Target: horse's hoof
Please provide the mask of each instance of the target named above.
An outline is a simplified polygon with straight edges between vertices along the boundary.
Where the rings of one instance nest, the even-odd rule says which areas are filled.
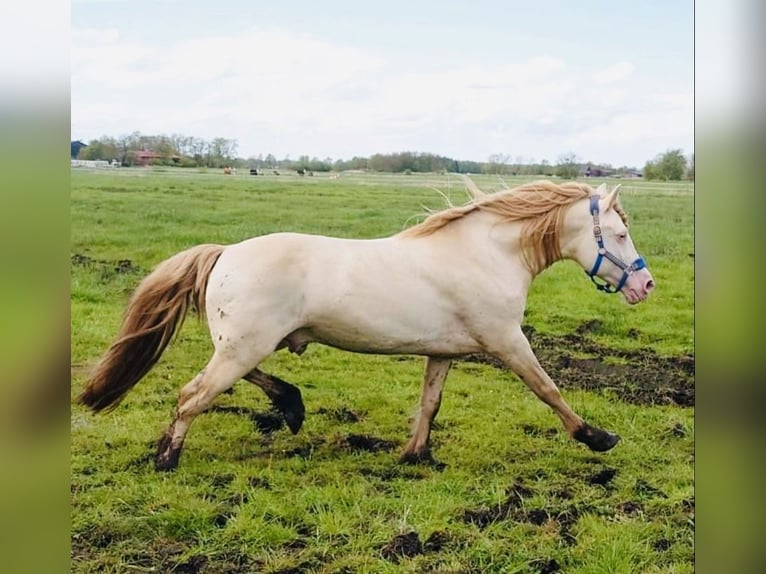
[[[272,377],[280,382],[285,388],[283,394],[277,397],[272,400],[273,404],[282,415],[288,427],[293,434],[297,434],[301,428],[305,418],[305,408],[300,391],[298,388],[275,377]]]
[[[282,412],[286,423],[292,434],[297,434],[301,428],[305,418],[305,413],[302,411],[288,410]]]
[[[155,470],[159,472],[166,472],[175,470],[177,468],[179,461],[180,451],[172,451],[168,453],[157,454],[155,458]]]
[[[158,441],[158,448],[155,457],[155,470],[159,472],[163,472],[175,470],[178,465],[181,451],[180,447],[172,448],[171,434],[167,433]]]
[[[578,441],[583,443],[593,451],[600,452],[605,452],[611,450],[620,440],[619,435],[596,428],[585,423],[574,433],[573,438]]]

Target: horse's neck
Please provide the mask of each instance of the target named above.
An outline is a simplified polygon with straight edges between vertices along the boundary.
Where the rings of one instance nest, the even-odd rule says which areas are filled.
[[[461,219],[451,223],[435,233],[434,237],[449,243],[451,248],[451,259],[456,262],[461,259],[464,264],[471,262],[479,264],[497,274],[508,275],[521,285],[528,286],[537,274],[528,269],[524,262],[520,241],[522,226],[520,222],[504,222],[498,215],[479,211],[470,214]]]

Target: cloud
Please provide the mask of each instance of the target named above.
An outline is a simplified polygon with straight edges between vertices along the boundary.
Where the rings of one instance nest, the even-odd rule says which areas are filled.
[[[595,80],[597,84],[603,85],[615,83],[624,80],[633,74],[635,67],[631,62],[622,61],[606,68],[597,71],[595,75]]]
[[[550,55],[457,65],[414,60],[405,65],[386,54],[283,28],[260,27],[229,35],[209,35],[166,42],[162,47],[123,35],[117,27],[74,30],[72,36],[72,136],[85,138],[128,133],[137,130],[147,133],[181,133],[209,138],[219,136],[238,139],[240,153],[310,154],[341,157],[407,149],[444,153],[451,148],[460,159],[481,159],[497,151],[554,159],[567,145],[583,156],[600,144],[608,151],[617,133],[625,141],[645,141],[657,133],[684,130],[689,97],[670,92],[650,96],[611,84],[633,75],[634,65],[623,61],[603,69],[572,68],[565,59]]]

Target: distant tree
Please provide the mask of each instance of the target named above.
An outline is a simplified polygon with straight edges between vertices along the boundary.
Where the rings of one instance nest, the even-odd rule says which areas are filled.
[[[644,178],[648,180],[656,179],[663,180],[682,180],[686,171],[687,161],[681,149],[674,149],[666,151],[664,154],[660,154],[652,161],[648,161],[644,168]]]
[[[543,159],[537,167],[534,174],[539,175],[550,176],[554,174],[553,168],[550,164],[547,159]]]
[[[659,179],[656,162],[652,161],[647,161],[643,169],[643,178],[646,180],[654,180]]]
[[[574,179],[578,176],[580,171],[579,160],[576,154],[572,152],[568,152],[560,155],[554,173],[559,177],[566,179]]]
[[[86,147],[82,148],[78,156],[80,159],[89,160],[102,160],[109,161],[119,158],[119,152],[116,140],[108,136],[104,136],[99,139],[91,140]]]
[[[669,150],[661,156],[659,166],[660,172],[666,180],[681,180],[684,176],[687,165],[687,161],[681,149],[676,149],[672,150]]]
[[[487,166],[485,170],[486,173],[498,175],[506,174],[508,170],[508,164],[510,157],[508,154],[496,153],[489,156]]]
[[[686,179],[693,181],[695,180],[695,155],[693,151],[691,154],[689,163],[686,174]]]

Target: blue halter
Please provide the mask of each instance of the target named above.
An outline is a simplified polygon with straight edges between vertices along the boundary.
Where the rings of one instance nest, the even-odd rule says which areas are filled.
[[[598,290],[608,293],[615,293],[620,291],[623,287],[628,278],[633,272],[646,267],[646,264],[643,258],[639,256],[634,262],[628,265],[619,258],[606,249],[603,240],[599,219],[599,203],[600,196],[594,195],[590,197],[590,212],[593,217],[594,224],[593,229],[594,235],[599,249],[596,261],[592,269],[587,273]],[[596,274],[604,257],[610,261],[624,272],[616,287],[611,286],[609,283],[598,283],[596,280]]]

